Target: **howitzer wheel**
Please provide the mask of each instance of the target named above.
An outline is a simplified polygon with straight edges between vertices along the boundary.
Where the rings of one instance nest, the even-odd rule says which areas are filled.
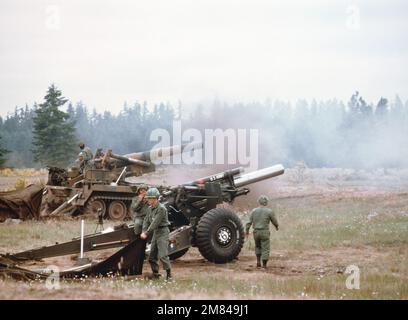
[[[244,241],[244,228],[238,216],[232,211],[228,209],[219,207],[208,211],[201,217],[196,230],[196,244],[201,254],[208,260],[215,263],[226,263],[231,261],[238,256],[242,248]]]
[[[127,209],[126,205],[123,201],[115,200],[110,203],[108,213],[110,219],[115,220],[124,220],[127,214]]]
[[[99,217],[99,211],[103,218],[104,217],[106,213],[106,204],[104,200],[100,199],[92,199],[86,204],[85,214],[92,214],[93,216],[98,218]]]

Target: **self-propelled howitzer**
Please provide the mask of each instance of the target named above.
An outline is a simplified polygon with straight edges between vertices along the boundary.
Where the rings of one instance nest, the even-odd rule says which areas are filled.
[[[156,171],[156,164],[169,157],[203,147],[201,143],[197,143],[158,148],[147,151],[122,155],[115,154],[111,150],[103,151],[98,148],[94,158],[79,166],[72,167],[67,170],[58,168],[49,168],[48,182],[44,192],[44,204],[43,215],[55,215],[63,212],[75,215],[82,214],[89,214],[115,220],[123,220],[130,215],[130,205],[138,186],[133,185],[125,180],[126,177],[135,177]]]

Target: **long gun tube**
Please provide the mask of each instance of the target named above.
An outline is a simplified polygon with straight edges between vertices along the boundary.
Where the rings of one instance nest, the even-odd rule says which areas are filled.
[[[234,177],[236,175],[244,171],[242,167],[237,167],[239,168],[236,168],[219,173],[201,178],[187,183],[183,184],[184,186],[195,185],[205,184],[207,182],[212,182],[219,181]]]
[[[125,156],[115,154],[110,152],[109,155],[111,158],[119,160],[126,162],[130,164],[141,165],[139,166],[147,167],[151,166],[151,163],[149,162],[144,161],[127,157]]]
[[[173,146],[154,149],[149,151],[127,154],[122,157],[138,160],[145,161],[153,161],[159,158],[170,157],[176,154],[180,154],[186,151],[192,151],[197,149],[201,149],[203,147],[203,143],[199,142],[201,143],[196,143],[179,145]]]
[[[201,185],[207,182],[213,182],[226,180],[233,179],[234,186],[238,188],[241,187],[264,180],[284,174],[284,167],[280,164],[269,167],[265,168],[245,174],[240,174],[244,171],[242,167],[240,167],[229,170],[209,176],[205,177],[183,184],[183,186],[188,186]]]
[[[240,187],[244,186],[264,180],[281,175],[284,173],[284,167],[280,164],[277,165],[265,168],[255,171],[236,177],[234,177],[234,183],[236,187]]]

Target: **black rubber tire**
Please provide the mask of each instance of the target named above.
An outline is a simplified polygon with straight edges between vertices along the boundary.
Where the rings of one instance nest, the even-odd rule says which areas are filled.
[[[189,249],[190,248],[185,248],[187,249],[184,249],[173,254],[169,255],[170,260],[172,260],[172,261],[177,259],[180,258],[186,254]]]
[[[241,221],[237,215],[232,211],[221,207],[212,209],[207,212],[201,217],[196,230],[196,244],[202,256],[211,262],[218,263],[226,263],[235,259],[239,254],[243,246],[244,240],[244,229]],[[230,240],[226,240],[228,243],[221,244],[219,239],[223,235],[227,235]]]

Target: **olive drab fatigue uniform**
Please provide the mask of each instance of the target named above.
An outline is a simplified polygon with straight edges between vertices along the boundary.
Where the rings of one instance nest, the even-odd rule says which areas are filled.
[[[158,261],[161,260],[164,270],[170,270],[171,268],[170,260],[168,256],[169,232],[170,234],[169,227],[170,223],[169,223],[167,210],[163,204],[159,203],[154,207],[149,207],[150,209],[147,215],[144,220],[143,227],[143,232],[146,232],[149,236],[152,235],[150,253],[149,258],[149,262],[151,266],[153,272],[156,273],[159,271],[159,266]]]
[[[92,165],[91,161],[88,161],[84,160],[82,168],[83,173],[84,172],[88,170],[93,169],[93,165]]]
[[[76,166],[79,170],[79,173],[82,174],[83,174],[86,168],[86,163],[85,158],[86,156],[84,152],[82,150],[78,155],[78,156],[75,162],[75,168]],[[80,159],[82,156],[83,160]]]
[[[81,151],[85,154],[84,159],[85,161],[89,161],[93,159],[93,154],[90,148],[88,147],[83,147],[85,148]]]
[[[146,200],[144,199],[140,200],[137,196],[132,201],[131,206],[131,210],[134,214],[134,231],[136,235],[140,235],[142,233],[143,223],[146,216],[149,210],[149,206]]]
[[[261,205],[261,206],[256,208],[251,211],[249,221],[246,225],[246,232],[248,233],[252,224],[254,230],[253,235],[255,243],[255,255],[261,255],[262,260],[268,260],[270,252],[270,236],[269,223],[271,222],[278,229],[278,222],[272,209],[266,206]]]
[[[93,155],[91,149],[88,147],[84,147],[84,149],[79,153],[78,158],[79,158],[81,156],[83,157],[83,161],[82,162],[78,159],[77,160],[77,161],[79,164],[79,170],[81,174],[88,170],[93,169],[94,169]]]

